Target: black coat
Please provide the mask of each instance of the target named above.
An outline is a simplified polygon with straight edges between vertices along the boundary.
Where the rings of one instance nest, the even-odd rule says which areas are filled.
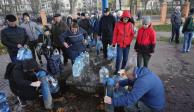
[[[52,42],[54,47],[63,47],[63,45],[60,41],[60,40],[59,36],[67,30],[69,29],[69,28],[66,23],[65,23],[61,21],[60,23],[56,23],[52,25],[51,32],[52,36],[51,37]]]
[[[24,29],[20,27],[7,27],[1,31],[1,40],[2,44],[6,46],[8,50],[9,54],[17,54],[18,48],[17,49],[17,44],[19,44],[23,45],[28,43],[28,39],[29,40],[26,32],[25,29]]]
[[[88,19],[81,19],[79,22],[79,26],[85,30],[86,32],[87,30],[88,35],[90,35],[92,31],[92,27],[90,23],[90,20]]]
[[[12,92],[14,92],[14,94],[18,96],[23,100],[31,100],[35,99],[38,95],[38,93],[35,87],[30,86],[31,83],[38,80],[33,72],[25,72],[24,68],[26,68],[23,66],[28,66],[22,62],[17,62],[19,63],[16,63],[14,67],[12,73],[12,77],[10,81],[9,79],[10,85],[10,89],[11,87]]]
[[[101,20],[100,18],[99,27],[99,31],[98,35],[101,36],[102,36],[102,41],[108,41],[112,42],[113,33],[115,24],[115,21],[116,23],[115,19],[113,15],[110,15],[106,16],[102,16]]]

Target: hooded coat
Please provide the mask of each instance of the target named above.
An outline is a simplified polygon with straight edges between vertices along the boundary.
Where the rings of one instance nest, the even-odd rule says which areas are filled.
[[[116,45],[116,44],[122,48],[126,48],[126,47],[130,46],[131,43],[134,37],[134,34],[133,25],[130,21],[131,16],[128,10],[125,10],[122,15],[121,17],[121,21],[120,21],[115,24],[114,32],[112,44],[115,45]],[[122,21],[124,17],[130,18],[129,19],[127,23],[125,23]]]

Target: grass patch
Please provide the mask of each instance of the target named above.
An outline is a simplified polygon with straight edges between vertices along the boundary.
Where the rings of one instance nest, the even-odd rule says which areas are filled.
[[[170,32],[171,30],[171,25],[169,24],[164,24],[162,25],[155,25],[153,26],[156,31],[163,32]]]
[[[157,41],[169,42],[169,37],[159,37],[161,38],[157,38]],[[183,43],[183,37],[180,37],[180,43]],[[192,41],[192,45],[194,45],[194,38]]]
[[[0,56],[2,54],[6,54],[7,52],[6,47],[2,45],[1,41],[0,43]]]

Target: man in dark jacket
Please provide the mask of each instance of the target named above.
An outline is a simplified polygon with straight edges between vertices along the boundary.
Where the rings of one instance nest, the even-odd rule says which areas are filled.
[[[52,102],[52,98],[51,93],[49,89],[48,83],[45,83],[46,79],[45,75],[41,74],[43,76],[38,76],[38,72],[39,74],[41,70],[42,71],[38,66],[37,62],[33,59],[30,59],[22,61],[16,63],[11,73],[12,74],[10,80],[9,78],[10,87],[13,93],[17,96],[24,102],[28,100],[33,100],[37,98],[38,98],[39,92],[39,87],[41,87],[40,89],[43,96],[44,104],[46,109],[51,109],[53,105]]]
[[[105,95],[104,102],[108,104],[112,104],[116,107],[123,106],[127,107],[127,110],[135,109],[134,105],[137,103],[138,103],[138,109],[144,110],[142,111],[145,112],[162,112],[164,108],[165,104],[165,100],[164,87],[162,83],[162,82],[158,76],[148,69],[144,67],[140,68],[136,68],[132,67],[124,69],[123,69],[119,71],[120,75],[123,77],[127,77],[128,79],[120,81],[116,84],[116,88],[120,87],[119,86],[123,87],[128,85],[132,86],[132,90],[127,93],[126,94],[116,98],[111,98]]]
[[[172,31],[172,33],[171,37],[169,41],[171,42],[169,43],[173,42],[174,38],[175,35],[175,41],[178,45],[179,41],[179,37],[180,33],[179,34],[180,30],[179,32],[180,28],[180,27],[182,23],[181,14],[180,10],[180,6],[177,6],[175,9],[175,10],[171,16]]]
[[[183,50],[182,48],[182,51],[183,53],[188,52],[189,52],[192,44],[192,37],[194,37],[194,8],[193,8],[191,9],[190,10],[190,14],[187,18],[184,24],[183,28],[182,33],[184,33]]]
[[[32,100],[37,97],[38,94],[37,93],[36,89],[38,86],[39,88],[41,83],[36,77],[36,76],[33,71],[38,68],[38,65],[34,60],[32,64],[31,58],[30,60],[24,61],[23,61],[16,63],[11,73],[13,74],[11,76],[13,80],[14,81],[10,82],[10,87],[13,92],[23,101],[30,100]],[[13,88],[18,92],[14,92],[15,91],[11,88]]]
[[[110,10],[107,8],[104,9],[104,14],[100,20],[99,25],[99,31],[98,35],[101,36],[102,36],[103,50],[104,57],[106,60],[107,56],[107,49],[108,43],[110,46],[112,42],[113,32],[115,24],[115,20],[114,16],[110,14]]]
[[[81,19],[78,24],[80,24],[78,25],[82,28],[86,31],[87,31],[88,35],[90,35],[92,30],[92,28],[90,24],[90,21],[87,17],[86,19],[85,13],[81,13]]]
[[[16,62],[18,60],[16,60],[18,49],[23,47],[27,47],[28,39],[27,33],[26,33],[25,29],[21,28],[16,25],[16,17],[13,15],[7,15],[6,18],[7,24],[8,22],[8,27],[7,27],[1,31],[1,40],[2,44],[6,46],[8,50],[8,52],[12,62]]]
[[[51,38],[53,45],[53,47],[58,49],[60,53],[60,50],[62,50],[64,59],[64,63],[65,65],[68,61],[67,52],[66,54],[66,49],[62,44],[60,41],[59,36],[64,32],[69,29],[66,23],[63,22],[60,14],[55,14],[54,17],[54,24],[52,24],[51,33],[52,34]]]

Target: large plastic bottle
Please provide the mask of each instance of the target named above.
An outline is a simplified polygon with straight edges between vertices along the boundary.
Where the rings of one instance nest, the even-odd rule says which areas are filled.
[[[109,77],[109,70],[105,67],[103,66],[100,70],[99,72],[100,82],[101,83],[105,82],[103,81],[105,80],[107,80],[105,79]]]
[[[25,50],[24,48],[20,48],[18,51],[17,56],[17,60],[23,60],[23,58]]]
[[[0,92],[0,112],[11,112],[9,108],[9,105],[8,105],[6,97],[4,93]]]

